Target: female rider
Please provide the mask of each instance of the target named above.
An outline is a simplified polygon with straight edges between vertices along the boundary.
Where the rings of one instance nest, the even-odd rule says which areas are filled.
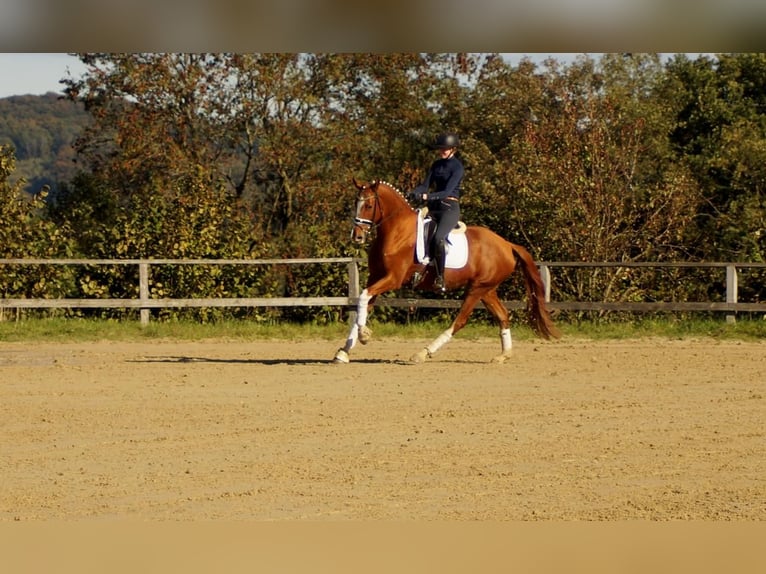
[[[450,231],[457,226],[460,216],[460,208],[459,199],[461,191],[460,185],[464,175],[464,167],[455,154],[459,145],[459,139],[456,133],[447,133],[439,134],[430,148],[438,151],[439,157],[431,166],[424,182],[410,193],[411,199],[427,201],[429,213],[437,225],[431,244],[431,253],[435,263],[436,277],[434,284],[435,288],[445,291],[444,272],[446,253],[446,238]]]

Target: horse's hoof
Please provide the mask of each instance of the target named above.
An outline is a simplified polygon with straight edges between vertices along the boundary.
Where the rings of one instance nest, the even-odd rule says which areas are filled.
[[[424,348],[420,351],[411,357],[410,362],[414,364],[418,364],[423,363],[428,359],[430,355],[427,349]]]
[[[349,364],[350,360],[348,353],[343,349],[339,349],[336,353],[333,362],[337,364]]]
[[[359,329],[358,339],[361,344],[367,344],[371,340],[372,334],[372,330],[365,325]]]
[[[508,350],[499,355],[492,358],[491,361],[493,363],[501,364],[511,359],[512,355],[512,351]]]

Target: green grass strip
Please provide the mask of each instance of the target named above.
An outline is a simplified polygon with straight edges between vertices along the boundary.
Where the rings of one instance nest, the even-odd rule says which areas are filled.
[[[227,320],[203,323],[186,320],[180,321],[153,321],[143,328],[137,320],[117,320],[70,318],[31,318],[27,319],[0,321],[0,342],[33,342],[37,341],[66,342],[109,340],[122,341],[161,340],[197,340],[218,339],[241,340],[265,339],[284,340],[316,340],[341,341],[347,336],[348,326],[345,322],[326,324],[263,323],[244,320]],[[766,340],[766,319],[742,319],[730,324],[724,320],[704,319],[680,320],[672,318],[662,319],[655,318],[617,322],[579,322],[575,324],[559,323],[564,339],[618,340],[654,337],[671,338],[706,338],[740,340]],[[372,320],[368,323],[377,337],[428,339],[436,336],[449,325],[448,321],[429,321],[409,324],[381,323]],[[485,322],[474,322],[467,325],[457,336],[466,340],[498,337],[498,330],[495,325]],[[525,324],[512,324],[511,329],[515,340],[527,340],[537,338]]]

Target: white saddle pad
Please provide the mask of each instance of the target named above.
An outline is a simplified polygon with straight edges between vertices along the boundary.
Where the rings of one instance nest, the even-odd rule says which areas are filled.
[[[451,232],[447,238],[445,268],[461,268],[466,265],[468,256],[468,245],[466,236],[464,232]],[[425,255],[424,216],[423,210],[418,210],[417,225],[416,258],[419,263],[428,264],[429,260]]]

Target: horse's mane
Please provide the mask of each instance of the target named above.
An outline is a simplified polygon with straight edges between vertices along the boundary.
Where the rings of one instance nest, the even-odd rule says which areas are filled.
[[[406,202],[409,203],[406,197],[402,191],[394,185],[386,181],[382,180],[376,180],[372,182],[371,186],[376,185],[383,185],[389,188],[398,195]]]

